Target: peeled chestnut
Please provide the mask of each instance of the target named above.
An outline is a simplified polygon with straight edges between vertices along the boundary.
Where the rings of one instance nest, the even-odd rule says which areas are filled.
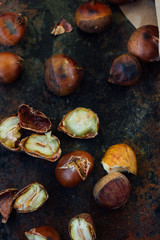
[[[57,231],[50,226],[43,225],[45,226],[42,226],[35,228],[32,229],[27,232],[25,232],[25,237],[26,235],[27,239],[32,240],[60,240],[60,237]]]
[[[98,181],[94,188],[93,193],[95,200],[101,205],[108,208],[113,209],[119,208],[123,206],[128,201],[131,189],[131,186],[129,180],[122,174],[118,172],[113,172],[115,173],[111,173],[105,176]]]
[[[106,0],[109,2],[113,4],[119,5],[133,2],[134,1],[136,0]]]
[[[132,56],[133,55],[124,54],[115,59],[111,66],[110,75],[108,81],[112,83],[121,85],[126,86],[132,85],[136,83],[139,79],[141,75],[141,66],[139,62],[136,57]]]
[[[129,39],[128,44],[128,49],[129,53],[135,56],[140,59],[140,60],[149,62],[158,61],[160,60],[158,49],[159,38],[158,27],[153,25],[145,25],[135,30]]]
[[[111,24],[112,18],[112,12],[109,6],[106,4],[96,1],[93,0],[88,2],[81,4],[76,11],[75,16],[75,20],[77,27],[81,29],[82,31],[90,33],[95,33],[103,31]]]
[[[26,17],[22,17],[22,15],[17,13],[3,13],[1,14],[0,15],[0,44],[7,46],[12,46],[16,44],[20,41],[24,34],[26,27],[27,23],[27,19]]]
[[[49,58],[46,62],[44,68],[45,76],[45,80],[48,88],[54,95],[61,96],[65,96],[70,94],[74,92],[79,85],[82,79],[83,75],[83,68],[79,67],[77,62],[70,57],[66,55],[62,54],[56,54]]]
[[[57,180],[62,186],[67,187],[73,187],[77,185],[86,179],[92,170],[94,164],[92,156],[87,152],[81,151],[76,151],[69,153],[62,157],[59,161],[56,167],[55,171],[55,175]]]
[[[0,54],[0,82],[1,82],[9,84],[16,80],[18,77],[21,71],[22,66],[21,62],[23,61],[22,58],[21,58],[15,54],[7,52],[3,52],[1,53]]]

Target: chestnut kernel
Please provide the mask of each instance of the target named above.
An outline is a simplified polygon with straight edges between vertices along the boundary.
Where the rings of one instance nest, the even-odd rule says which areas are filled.
[[[133,2],[136,0],[106,0],[112,4],[119,5]]]
[[[29,184],[29,185],[25,187],[16,194],[14,198],[15,200],[14,205],[13,207],[20,213],[25,213],[32,212],[36,210],[42,206],[46,201],[48,198],[48,194],[44,187],[40,184],[36,182],[35,183]]]
[[[75,20],[77,27],[81,29],[83,31],[89,33],[95,33],[104,31],[111,23],[112,19],[112,12],[110,7],[106,4],[96,1],[90,1],[92,2],[87,2],[80,5],[76,11],[75,16]]]
[[[77,62],[70,57],[66,55],[62,54],[56,54],[49,58],[46,62],[44,66],[45,80],[47,86],[50,91],[55,95],[60,96],[64,96],[68,95],[72,93],[76,90],[80,83],[82,79],[83,75],[83,68],[79,67]]]
[[[71,240],[95,240],[96,238],[96,233],[92,218],[90,214],[86,213],[81,213],[70,220],[69,225],[69,233]]]
[[[62,157],[59,161],[55,169],[55,175],[57,180],[62,186],[67,187],[73,187],[77,185],[86,179],[92,170],[94,164],[92,156],[87,152],[81,151],[75,151],[70,153],[69,153]]]
[[[141,75],[141,66],[139,62],[136,57],[127,54],[123,54],[114,60],[111,67],[110,74],[108,81],[109,82],[125,86],[129,86],[135,84],[139,79]]]
[[[1,53],[0,54],[0,82],[3,83],[9,84],[13,82],[17,79],[20,74],[22,66],[21,62],[23,61],[22,58],[21,58],[15,54],[7,52],[3,52]]]
[[[34,109],[28,105],[24,104],[21,104],[18,110],[18,116],[20,120],[20,123],[22,128],[36,132],[43,133],[48,131],[51,127],[51,122],[48,117],[41,112],[37,110]]]
[[[80,107],[79,107],[75,109],[66,114],[61,121],[58,127],[58,131],[62,131],[71,137],[75,138],[84,139],[94,138],[98,133],[99,124],[99,120],[97,115],[91,110],[86,108]]]
[[[7,117],[0,122],[0,142],[2,145],[10,150],[14,151],[18,151],[20,148],[19,144],[21,136],[21,134],[20,129],[21,129],[20,125],[20,121],[18,117],[19,116],[13,115],[9,117]]]
[[[45,226],[40,226],[36,228],[34,228],[30,230],[27,232],[25,232],[25,237],[26,235],[27,239],[32,240],[60,240],[60,237],[57,231],[50,226],[49,226],[43,225]]]
[[[40,158],[53,162],[57,160],[60,157],[61,153],[60,142],[58,138],[55,136],[50,134],[52,133],[50,132],[43,134],[33,134],[21,140],[20,145],[23,151],[31,156]]]
[[[115,173],[111,173],[105,176],[98,181],[94,188],[93,193],[95,200],[101,205],[108,208],[112,209],[116,209],[121,207],[124,206],[127,201],[128,201],[131,189],[131,186],[129,180],[122,174],[118,172],[113,172]]]
[[[129,53],[135,56],[140,59],[140,60],[149,62],[158,61],[160,60],[158,49],[159,38],[158,27],[153,25],[145,25],[135,30],[129,39],[128,44],[128,49]]]
[[[12,46],[16,44],[20,41],[24,34],[26,27],[27,23],[27,19],[26,17],[22,17],[22,15],[17,13],[3,13],[1,14],[0,15],[0,44],[7,46]]]

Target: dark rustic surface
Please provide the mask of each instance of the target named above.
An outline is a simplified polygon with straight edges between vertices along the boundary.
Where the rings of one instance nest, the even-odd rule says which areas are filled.
[[[54,172],[56,163],[52,163],[20,153],[11,152],[0,146],[0,190],[15,187],[20,189],[32,182],[37,181],[44,185],[50,196],[49,200],[38,210],[33,213],[23,214],[17,214],[14,210],[6,224],[0,224],[0,240],[15,240],[24,239],[24,232],[34,227],[46,224],[54,227],[60,233],[61,239],[68,240],[68,221],[74,216],[82,212],[89,212],[93,217],[97,231],[97,240],[149,240],[160,240],[160,225],[160,147],[160,63],[144,64],[141,80],[135,85],[131,87],[122,87],[110,84],[107,81],[112,61],[119,55],[127,52],[127,42],[134,29],[117,7],[112,7],[113,13],[113,21],[111,27],[105,33],[94,35],[85,34],[76,28],[74,20],[74,14],[77,7],[84,1],[62,0],[35,0],[31,1],[25,0],[0,0],[0,12],[18,11],[27,16],[28,20],[27,30],[23,39],[20,43],[12,47],[5,47],[0,45],[0,52],[6,51],[16,53],[24,59],[23,70],[19,79],[9,86],[0,84],[0,120],[16,112],[20,104],[25,103],[43,112],[51,119],[53,133],[60,138],[63,155],[74,150],[82,150],[87,151],[93,155],[95,162],[94,170],[85,182],[72,189],[65,189],[57,183]],[[95,183],[106,174],[100,163],[106,149],[113,144],[126,142],[135,150],[138,162],[138,175],[135,177],[130,174],[125,174],[130,180],[132,187],[130,198],[126,206],[118,210],[110,211],[98,206],[93,199],[92,191]],[[44,81],[43,67],[45,60],[55,53],[62,53],[70,55],[84,67],[85,71],[83,82],[75,93],[67,97],[55,97],[48,91]],[[99,135],[95,139],[83,140],[73,139],[57,131],[57,127],[64,114],[79,106],[90,108],[96,112],[100,119]],[[50,33],[55,23],[59,22],[63,17],[73,25],[74,31],[54,38]]]

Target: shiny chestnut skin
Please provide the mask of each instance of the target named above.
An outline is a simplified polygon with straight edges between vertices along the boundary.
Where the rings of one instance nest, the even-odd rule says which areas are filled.
[[[135,84],[139,79],[141,75],[141,66],[137,58],[131,55],[127,54],[123,54],[115,59],[112,64],[108,81],[112,83],[121,85],[125,86],[129,86]]]
[[[62,157],[59,161],[55,169],[55,175],[58,182],[64,187],[73,187],[77,185],[86,179],[91,172],[94,164],[92,156],[87,152],[81,151],[76,151],[69,153]]]
[[[22,15],[17,13],[3,13],[1,14],[0,15],[0,44],[7,46],[12,46],[16,44],[20,41],[23,36],[26,29],[27,23],[27,19],[26,17],[22,17]]]
[[[1,53],[0,54],[0,82],[4,82],[3,83],[9,84],[15,81],[18,77],[21,71],[22,65],[21,61],[22,62],[23,61],[22,58],[21,58],[15,54],[7,52],[3,52]]]
[[[112,4],[113,4],[119,5],[133,2],[136,0],[106,0]]]
[[[28,236],[34,236],[38,235],[39,236],[44,237],[44,239],[49,240],[60,240],[60,237],[58,233],[55,229],[50,226],[44,225],[45,226],[40,226],[36,228],[34,228],[30,230],[28,231],[30,232],[25,232],[26,238],[28,234]]]
[[[128,43],[128,49],[129,53],[135,56],[141,60],[144,61],[148,62],[159,61],[160,59],[158,50],[159,36],[158,31],[158,27],[153,25],[146,25],[144,26],[143,26],[134,31],[132,35],[130,37]]]
[[[54,95],[61,96],[65,96],[70,94],[74,92],[79,85],[82,79],[83,75],[83,68],[79,67],[77,62],[70,57],[66,55],[62,54],[56,54],[49,58],[46,62],[44,66],[45,77],[45,81],[48,88]]]
[[[76,11],[75,16],[75,20],[77,27],[81,29],[83,31],[89,33],[95,33],[104,31],[111,23],[112,19],[112,12],[109,6],[106,4],[96,1],[90,1],[92,2],[87,2],[80,5]]]

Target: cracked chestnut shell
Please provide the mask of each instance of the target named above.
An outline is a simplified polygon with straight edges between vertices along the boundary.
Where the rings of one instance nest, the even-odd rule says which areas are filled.
[[[46,61],[44,66],[45,80],[46,84],[48,88],[54,95],[61,96],[65,96],[70,94],[74,92],[78,87],[82,79],[84,70],[82,69],[84,68],[79,67],[78,63],[69,56],[62,54],[56,54],[51,57]]]
[[[30,230],[27,232],[25,232],[25,237],[26,235],[27,239],[32,240],[60,240],[60,237],[58,233],[55,229],[50,226],[43,225],[45,226],[40,226],[36,228],[34,228]]]
[[[55,175],[58,182],[64,187],[73,187],[77,185],[86,179],[91,172],[94,165],[93,159],[91,155],[87,152],[83,151],[75,151],[70,153],[69,153],[62,157],[59,161],[55,169]]]
[[[76,11],[75,16],[75,20],[77,27],[81,29],[82,31],[90,33],[95,33],[104,31],[111,23],[112,19],[112,12],[109,6],[106,4],[96,1],[90,1],[92,2],[87,2],[80,5]]]
[[[18,43],[22,38],[24,34],[27,24],[27,18],[22,16],[21,14],[15,13],[3,13],[1,14],[0,15],[0,44],[7,46],[12,46]]]
[[[74,217],[70,220],[68,230],[69,228],[69,233],[71,240],[78,240],[95,240],[96,238],[96,233],[93,221],[91,215],[87,213],[82,213]]]
[[[125,86],[129,86],[135,84],[139,79],[141,75],[141,66],[137,58],[131,55],[127,54],[123,54],[115,59],[112,64],[110,72],[110,75],[108,79],[108,82]]]
[[[28,105],[24,104],[21,104],[18,110],[18,116],[20,120],[20,123],[22,128],[36,132],[43,133],[48,131],[51,127],[51,122],[47,116],[38,110],[33,109],[33,108]]]
[[[108,208],[113,209],[119,208],[125,205],[126,202],[128,201],[131,189],[131,186],[129,180],[122,174],[118,172],[113,172],[115,173],[111,173],[105,176],[98,181],[94,188],[93,193],[95,200],[101,205]]]
[[[129,53],[135,56],[139,59],[143,61],[149,62],[158,61],[160,60],[158,48],[159,38],[158,27],[153,25],[145,25],[135,30],[131,36],[130,37],[128,43],[128,49]]]

